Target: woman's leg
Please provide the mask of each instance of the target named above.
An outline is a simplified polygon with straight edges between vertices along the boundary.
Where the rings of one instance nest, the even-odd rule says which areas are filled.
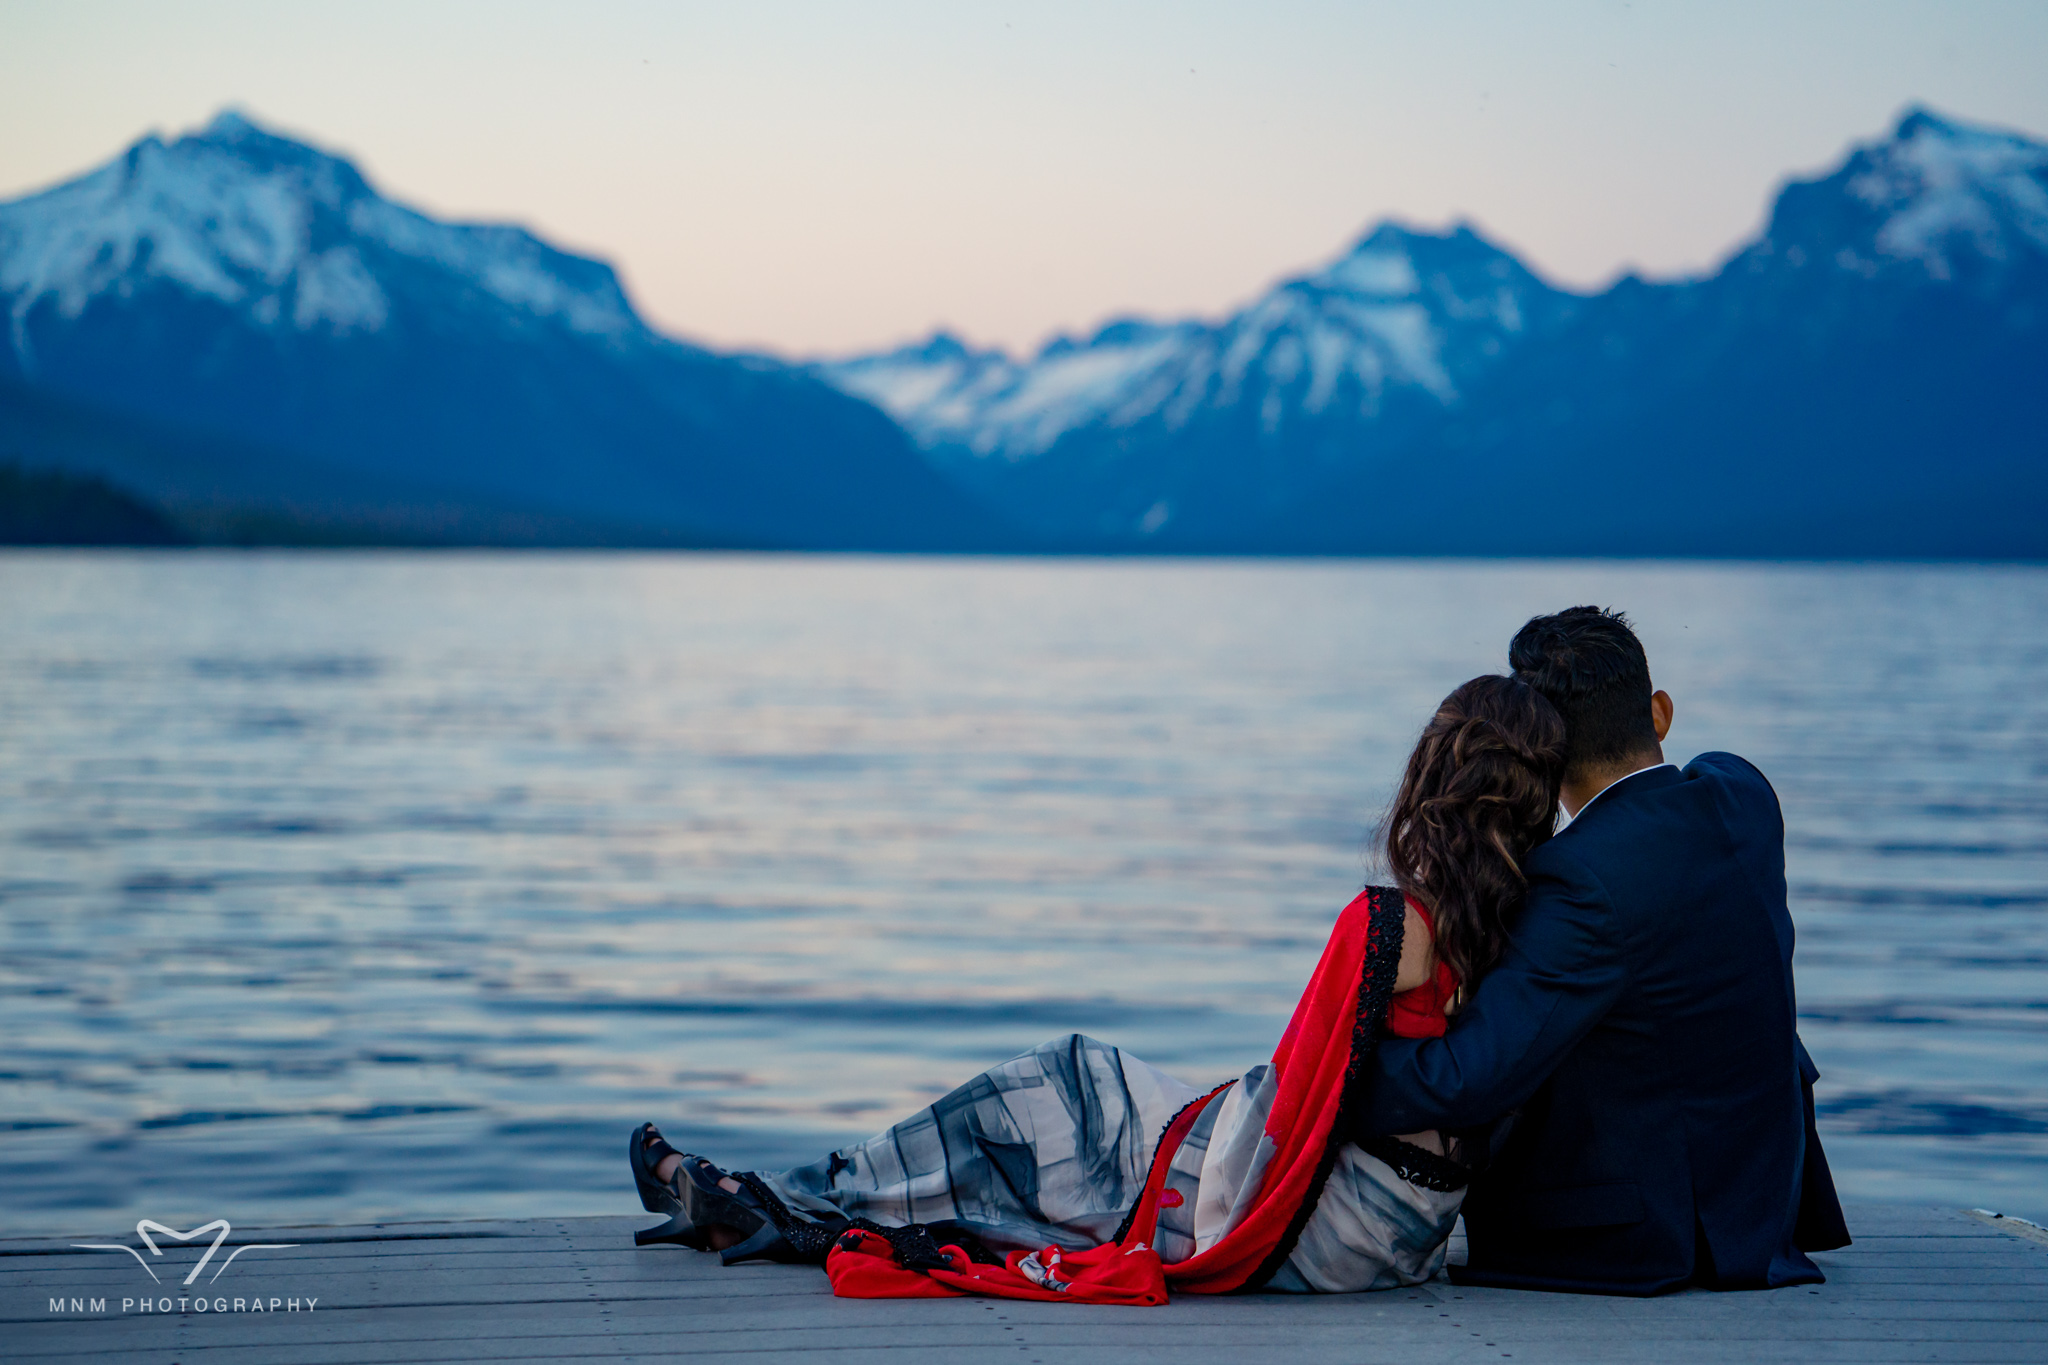
[[[1348,1144],[1340,1153],[1315,1210],[1302,1231],[1286,1265],[1267,1287],[1292,1292],[1352,1292],[1420,1283],[1432,1277],[1443,1264],[1446,1245],[1465,1197],[1465,1189],[1441,1190],[1414,1183],[1380,1159]]]
[[[671,1182],[677,1169],[681,1166],[685,1156],[678,1153],[672,1153],[662,1159],[656,1168],[656,1178],[664,1184]],[[740,1186],[731,1176],[724,1176],[717,1182],[719,1187],[733,1193],[738,1193]],[[650,1130],[649,1137],[657,1140],[660,1135],[658,1130]]]
[[[792,1210],[815,1217],[864,1216],[883,1224],[958,1223],[993,1249],[1035,1249],[1049,1243],[1075,1248],[1106,1241],[1141,1190],[1158,1136],[1173,1115],[1202,1092],[1111,1046],[1078,1034],[1056,1039],[988,1071],[872,1139],[797,1168],[761,1176]]]

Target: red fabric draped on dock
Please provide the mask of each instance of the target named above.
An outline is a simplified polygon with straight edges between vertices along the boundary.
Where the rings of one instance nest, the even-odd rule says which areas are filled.
[[[1338,1127],[1348,1084],[1385,1014],[1398,966],[1403,924],[1403,899],[1386,888],[1370,888],[1347,906],[1271,1060],[1278,1082],[1264,1131],[1272,1147],[1251,1209],[1214,1244],[1185,1261],[1163,1265],[1152,1244],[1169,1163],[1206,1106],[1220,1102],[1228,1084],[1183,1108],[1162,1133],[1138,1204],[1114,1241],[1080,1251],[1011,1252],[1001,1266],[976,1263],[958,1246],[945,1247],[949,1267],[913,1271],[899,1262],[889,1242],[875,1233],[851,1229],[828,1254],[826,1268],[836,1294],[845,1298],[935,1297],[967,1294],[1094,1303],[1158,1305],[1168,1302],[1169,1288],[1194,1293],[1225,1293],[1264,1282],[1286,1257],[1319,1195],[1342,1136]]]

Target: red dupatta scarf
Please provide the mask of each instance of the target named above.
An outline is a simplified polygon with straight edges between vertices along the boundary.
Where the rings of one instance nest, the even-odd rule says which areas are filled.
[[[918,1270],[904,1266],[888,1240],[873,1231],[850,1229],[827,1254],[826,1266],[835,1294],[844,1297],[936,1297],[970,1294],[1077,1302],[1158,1305],[1167,1302],[1170,1288],[1193,1293],[1223,1293],[1260,1286],[1284,1263],[1314,1207],[1347,1132],[1340,1120],[1346,1097],[1385,1020],[1399,964],[1404,918],[1404,899],[1395,888],[1369,887],[1344,909],[1271,1061],[1278,1084],[1264,1131],[1274,1146],[1249,1213],[1209,1248],[1184,1261],[1163,1265],[1152,1244],[1170,1160],[1196,1121],[1229,1087],[1220,1087],[1180,1110],[1161,1136],[1139,1200],[1112,1241],[1081,1251],[1011,1252],[1001,1266],[976,1263],[957,1245],[940,1248],[947,1265]]]

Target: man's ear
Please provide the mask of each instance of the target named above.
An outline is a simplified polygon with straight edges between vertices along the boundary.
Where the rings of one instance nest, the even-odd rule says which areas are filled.
[[[1669,732],[1674,718],[1674,704],[1668,693],[1660,690],[1654,692],[1650,702],[1654,727],[1659,744],[1663,743]]]

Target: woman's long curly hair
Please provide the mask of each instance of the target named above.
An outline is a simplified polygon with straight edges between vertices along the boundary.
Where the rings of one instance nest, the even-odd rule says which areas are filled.
[[[1437,954],[1452,967],[1466,993],[1499,960],[1507,945],[1506,917],[1524,895],[1523,858],[1551,836],[1565,760],[1565,724],[1553,705],[1528,685],[1508,676],[1486,675],[1462,684],[1447,697],[1421,734],[1383,828],[1388,865],[1400,888],[1432,913]]]

